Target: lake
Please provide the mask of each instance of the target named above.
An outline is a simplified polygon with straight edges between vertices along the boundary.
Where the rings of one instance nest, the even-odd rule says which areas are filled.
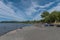
[[[20,27],[31,26],[31,24],[27,24],[15,23],[0,23],[0,36],[1,36],[9,32],[20,28]]]

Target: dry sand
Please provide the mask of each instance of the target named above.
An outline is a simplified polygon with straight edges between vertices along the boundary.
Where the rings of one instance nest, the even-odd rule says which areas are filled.
[[[6,34],[0,37],[0,40],[60,40],[60,28],[54,27],[39,27],[31,26],[29,27],[25,27],[22,29],[17,29]]]

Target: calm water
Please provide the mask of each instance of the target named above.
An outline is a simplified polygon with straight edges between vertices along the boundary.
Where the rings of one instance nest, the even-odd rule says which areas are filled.
[[[0,36],[1,36],[7,33],[16,29],[19,29],[20,27],[31,26],[31,24],[24,24],[12,23],[0,23]]]

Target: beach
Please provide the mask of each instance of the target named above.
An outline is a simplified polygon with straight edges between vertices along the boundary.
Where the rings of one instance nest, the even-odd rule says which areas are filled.
[[[28,27],[28,26],[24,27],[22,28],[24,29],[18,29],[11,31],[4,35],[0,37],[0,40],[60,40],[60,28],[56,27],[43,27],[31,26]]]

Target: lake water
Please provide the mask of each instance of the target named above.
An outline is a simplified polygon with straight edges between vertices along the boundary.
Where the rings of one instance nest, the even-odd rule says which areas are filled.
[[[20,27],[31,26],[31,24],[26,24],[14,23],[0,23],[0,36],[1,36],[9,32],[20,28]]]

